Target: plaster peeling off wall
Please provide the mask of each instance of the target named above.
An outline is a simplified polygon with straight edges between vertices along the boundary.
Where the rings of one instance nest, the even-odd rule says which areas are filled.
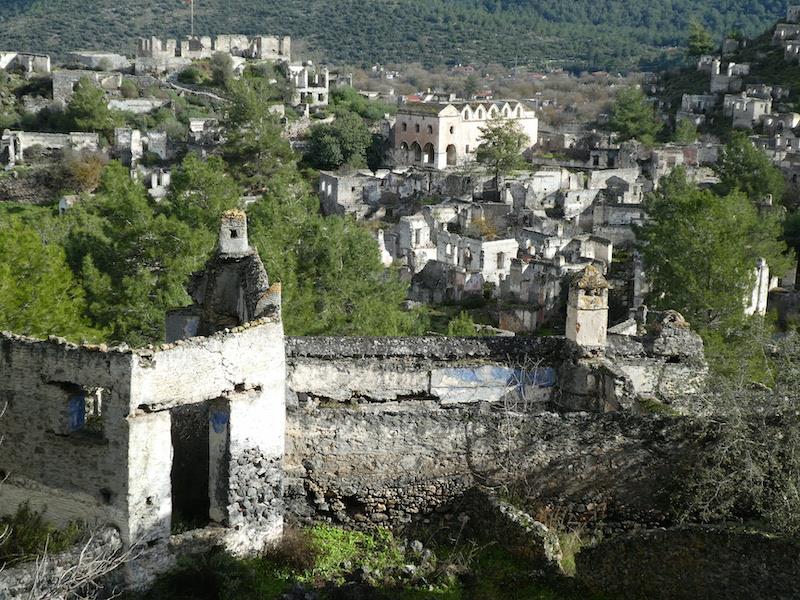
[[[532,404],[546,405],[557,383],[556,370],[562,359],[564,340],[559,338],[518,338],[511,342],[502,338],[445,339],[439,338],[380,339],[352,338],[295,338],[288,341],[288,385],[296,394],[340,402],[361,398],[378,402],[407,398],[434,399],[443,406],[462,403],[510,401],[522,399]]]

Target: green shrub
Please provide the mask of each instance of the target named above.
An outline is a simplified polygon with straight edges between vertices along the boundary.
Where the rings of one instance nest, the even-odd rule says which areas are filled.
[[[200,84],[204,78],[203,74],[199,68],[193,65],[190,65],[181,71],[178,75],[178,81],[185,84]]]
[[[120,86],[120,92],[123,97],[129,99],[138,98],[139,94],[138,88],[134,82],[125,78]]]
[[[85,527],[76,523],[72,523],[60,531],[45,520],[41,513],[31,509],[27,502],[19,506],[14,515],[0,520],[0,532],[8,530],[8,534],[0,544],[0,567],[34,559],[42,554],[46,549],[49,554],[59,553],[75,545],[85,535]]]

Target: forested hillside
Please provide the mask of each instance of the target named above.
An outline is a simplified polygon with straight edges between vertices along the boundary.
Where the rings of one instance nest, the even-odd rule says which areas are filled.
[[[288,34],[307,41],[309,48],[332,62],[357,64],[379,62],[422,62],[428,65],[445,63],[496,62],[508,65],[525,64],[540,67],[555,65],[618,68],[650,65],[664,57],[664,50],[684,43],[688,21],[698,19],[718,35],[735,30],[749,35],[763,30],[785,11],[784,0],[674,0],[656,3],[646,0],[481,0],[196,0],[197,31],[208,34],[227,32]],[[67,0],[0,0],[0,49],[40,50],[58,54],[74,49],[107,49],[132,53],[136,37],[143,35],[185,35],[189,29],[188,5],[182,0],[141,0],[134,2]]]

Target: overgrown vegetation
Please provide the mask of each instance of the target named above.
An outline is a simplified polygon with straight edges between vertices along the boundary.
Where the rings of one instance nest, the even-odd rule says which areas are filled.
[[[67,156],[65,167],[70,176],[63,180],[81,191],[97,190],[95,197],[86,197],[63,217],[45,214],[0,222],[0,235],[9,250],[0,257],[0,327],[34,335],[57,334],[72,338],[124,343],[137,346],[162,340],[165,310],[190,303],[184,288],[190,274],[201,266],[215,247],[220,213],[237,205],[244,192],[262,197],[248,209],[251,243],[260,251],[271,280],[283,282],[284,325],[288,334],[397,335],[423,333],[427,323],[416,314],[401,310],[407,288],[394,273],[384,271],[373,236],[351,218],[320,216],[317,199],[299,169],[296,156],[281,135],[281,125],[268,106],[285,92],[254,76],[226,84],[231,100],[227,122],[229,133],[223,156],[202,160],[190,154],[174,172],[169,196],[158,205],[150,199],[142,183],[131,179],[128,170],[115,161],[104,167],[100,156],[85,154]],[[359,124],[364,124],[355,113],[349,113]]]
[[[45,520],[42,514],[30,508],[29,503],[22,503],[13,515],[0,519],[0,532],[8,530],[8,535],[0,537],[0,568],[13,566],[18,563],[36,559],[45,552],[52,555],[67,550],[79,542],[86,534],[85,528],[77,523],[73,523],[62,529],[57,529]]]
[[[697,454],[681,475],[683,486],[680,504],[686,507],[681,518],[709,521],[735,521],[749,522],[758,528],[785,534],[797,534],[800,530],[800,421],[796,407],[800,385],[800,341],[797,332],[775,340],[768,329],[759,336],[754,334],[751,343],[760,346],[768,385],[753,382],[748,365],[742,360],[738,374],[729,373],[712,378],[705,400],[705,409],[714,416],[707,421],[701,432]]]
[[[370,533],[349,531],[330,526],[318,525],[306,530],[290,530],[278,547],[259,558],[237,560],[218,550],[196,557],[183,559],[173,571],[160,578],[153,589],[140,600],[168,598],[178,600],[272,600],[292,589],[303,589],[317,594],[322,599],[368,598],[375,600],[463,600],[474,598],[484,600],[594,600],[592,595],[568,578],[546,579],[533,572],[527,564],[494,544],[480,545],[468,540],[425,548],[418,542],[408,543],[386,530],[376,530]]]
[[[362,64],[420,61],[430,64],[485,63],[530,64],[540,68],[546,66],[589,66],[614,70],[652,64],[662,58],[665,49],[686,44],[689,23],[694,19],[718,37],[736,28],[752,35],[776,20],[785,9],[785,3],[772,0],[754,2],[678,0],[668,3],[576,0],[540,3],[525,0],[432,0],[424,2],[413,0],[365,2],[346,0],[313,3],[245,0],[234,5],[220,0],[208,0],[196,5],[196,25],[205,34],[232,31],[284,34],[306,39],[332,62]],[[94,3],[90,14],[78,0],[62,0],[56,7],[44,0],[26,0],[4,5],[0,23],[3,41],[8,48],[57,53],[88,46],[128,52],[131,40],[138,36],[163,35],[182,37],[189,32],[188,6],[149,0],[133,5],[106,0]]]

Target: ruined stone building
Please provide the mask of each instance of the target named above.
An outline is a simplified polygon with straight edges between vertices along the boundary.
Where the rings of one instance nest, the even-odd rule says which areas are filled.
[[[135,66],[136,74],[159,74],[176,72],[187,66],[192,60],[209,58],[219,51],[233,56],[248,59],[286,62],[291,60],[291,38],[287,36],[281,37],[259,35],[255,36],[237,34],[188,37],[179,41],[172,39],[163,40],[155,37],[140,38],[137,43]]]
[[[67,54],[66,62],[69,67],[105,71],[127,71],[132,65],[131,60],[125,56],[115,53],[107,52],[85,51],[73,51]]]
[[[322,519],[344,524],[403,524],[453,502],[477,482],[500,482],[503,476],[491,467],[505,453],[491,411],[478,410],[482,404],[515,402],[528,407],[515,418],[513,437],[524,447],[535,442],[537,453],[520,455],[533,473],[574,459],[576,443],[593,452],[627,450],[627,457],[614,472],[624,480],[631,469],[642,473],[640,448],[652,448],[650,433],[635,421],[602,422],[603,412],[635,413],[638,398],[654,396],[679,408],[705,378],[702,344],[681,319],[670,317],[645,336],[645,321],[625,326],[623,335],[606,329],[607,285],[600,272],[589,268],[571,280],[567,337],[474,339],[432,338],[283,338],[279,286],[271,286],[257,253],[248,245],[245,214],[231,210],[221,219],[219,245],[203,271],[191,278],[192,306],[168,313],[167,344],[141,349],[70,344],[60,339],[38,340],[0,333],[0,400],[6,408],[0,427],[5,443],[0,459],[0,514],[12,513],[24,501],[59,526],[75,520],[117,528],[122,544],[140,548],[123,570],[127,584],[138,588],[169,567],[192,539],[220,543],[237,554],[255,553],[280,538],[285,514],[304,522]],[[584,463],[578,470],[605,494],[620,494],[618,483]],[[189,533],[172,535],[176,522]]]
[[[285,68],[287,78],[292,85],[292,97],[291,102],[293,106],[319,107],[328,105],[330,88],[330,72],[328,68],[315,65],[310,61],[299,64],[287,64]]]
[[[74,132],[67,134],[58,134],[18,131],[4,130],[0,139],[0,162],[5,162],[9,169],[17,164],[25,161],[25,149],[36,146],[48,150],[61,150],[66,149],[95,151],[99,149],[99,137],[97,133]]]
[[[82,79],[87,79],[93,84],[106,92],[118,90],[122,84],[123,78],[120,73],[85,70],[58,70],[53,73],[52,80],[52,86],[53,100],[57,105],[64,106],[68,104],[74,93],[77,86]]]
[[[50,55],[10,51],[0,51],[0,70],[8,71],[15,70],[20,71],[26,75],[47,75],[51,73],[51,60]]]
[[[508,119],[518,124],[529,140],[529,147],[536,146],[538,139],[538,117],[516,100],[489,102],[408,103],[399,109],[393,131],[392,150],[398,164],[421,165],[439,169],[456,166],[474,160],[475,151],[482,141],[482,129],[494,118]]]
[[[744,92],[737,95],[725,95],[723,102],[723,114],[732,118],[733,127],[743,129],[752,129],[756,126],[761,124],[766,117],[772,112],[772,98],[767,99],[752,97],[748,97]]]
[[[124,544],[140,544],[142,553],[129,568],[128,580],[141,583],[170,564],[169,540],[176,518],[199,527],[210,526],[219,541],[238,554],[253,551],[280,537],[283,520],[281,463],[284,449],[286,371],[278,288],[270,289],[259,257],[248,245],[242,213],[231,212],[223,219],[219,246],[203,275],[195,278],[193,298],[206,304],[171,313],[166,326],[173,342],[157,348],[135,350],[71,344],[59,339],[40,341],[4,333],[0,339],[0,398],[7,409],[0,425],[6,441],[0,460],[0,471],[8,478],[0,489],[0,511],[6,514],[25,501],[59,526],[79,519],[94,527],[112,524],[119,529]]]

